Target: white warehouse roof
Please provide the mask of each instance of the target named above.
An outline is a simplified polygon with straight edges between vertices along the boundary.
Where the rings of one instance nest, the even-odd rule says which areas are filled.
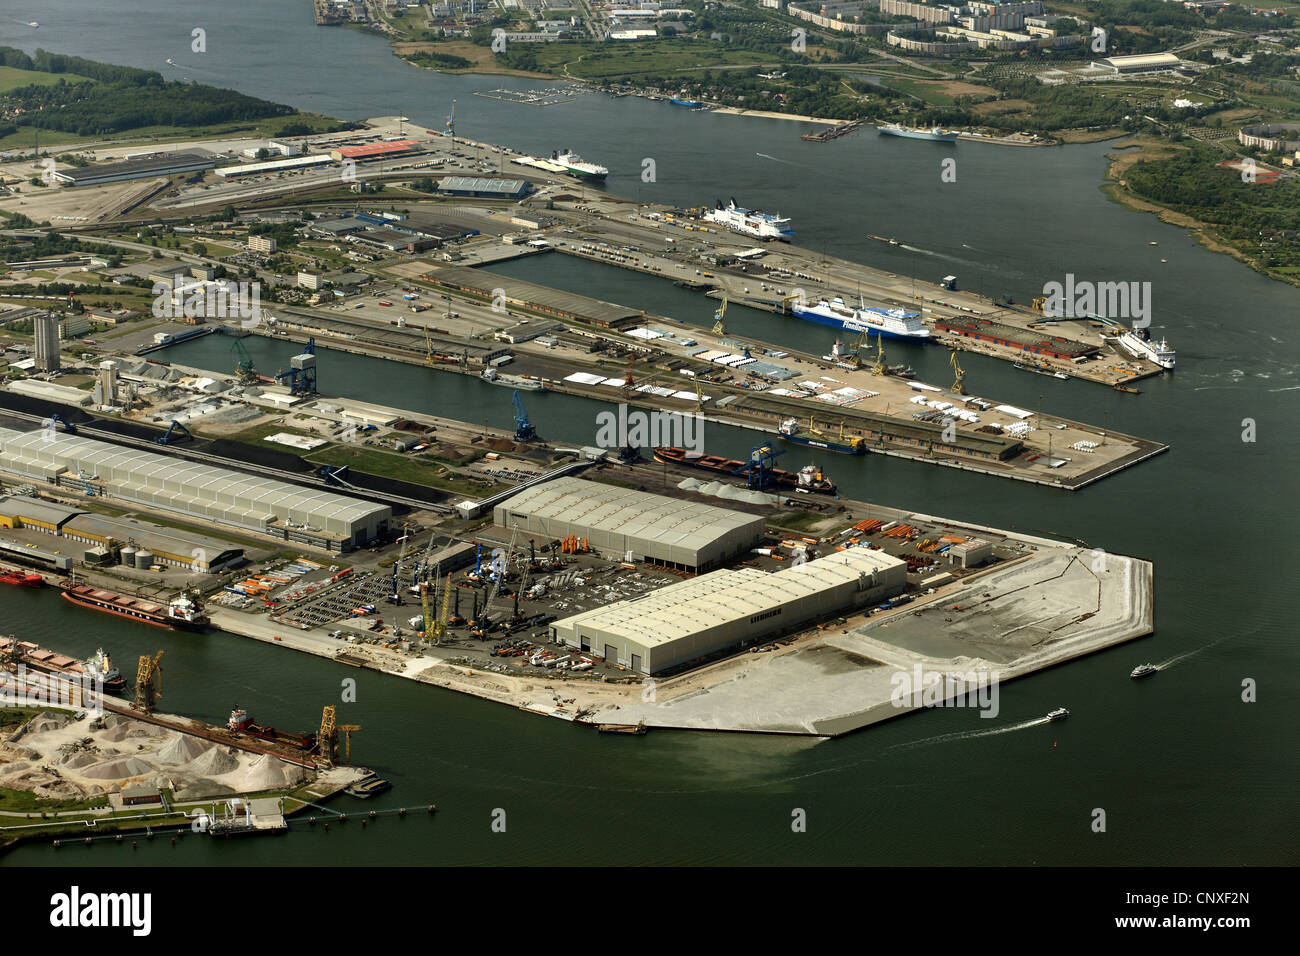
[[[373,537],[391,514],[391,508],[328,491],[301,487],[285,482],[56,431],[23,432],[0,427],[0,445],[6,470],[50,480],[61,474],[94,476],[110,495],[237,526],[264,530],[274,522],[322,531],[342,539]]]
[[[591,548],[620,555],[631,550],[635,557],[693,568],[705,568],[747,550],[762,538],[766,524],[761,516],[565,476],[527,489],[494,507],[494,522],[499,526],[558,538],[571,535],[587,538]]]

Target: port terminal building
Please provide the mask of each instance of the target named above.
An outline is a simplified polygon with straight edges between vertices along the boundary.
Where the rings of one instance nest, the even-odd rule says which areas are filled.
[[[84,186],[194,172],[213,169],[216,164],[216,157],[211,154],[195,151],[182,151],[106,164],[97,164],[86,167],[53,171],[53,180],[72,186]]]
[[[272,479],[52,430],[25,432],[0,427],[0,468],[8,472],[96,496],[127,501],[183,515],[201,522],[211,522],[335,552],[351,551],[385,534],[393,514],[390,507],[323,490],[307,488]]]
[[[690,572],[707,571],[748,552],[764,538],[765,522],[761,516],[571,477],[563,477],[531,487],[494,506],[494,523],[499,527],[554,540],[572,536],[586,539],[590,548],[621,560],[647,562]]]
[[[555,622],[550,627],[551,639],[581,652],[588,652],[642,674],[653,675],[680,668],[730,650],[753,645],[799,630],[826,618],[893,597],[906,589],[907,564],[902,559],[866,547],[854,547],[771,573],[752,568],[717,571],[655,591],[635,599],[620,601]]]

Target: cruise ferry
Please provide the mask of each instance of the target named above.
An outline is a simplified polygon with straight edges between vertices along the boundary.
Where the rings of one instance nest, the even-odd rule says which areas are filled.
[[[792,307],[793,314],[808,321],[854,332],[867,332],[885,337],[925,341],[931,334],[923,325],[918,313],[898,309],[888,310],[871,307],[854,308],[846,304],[842,298],[838,297],[831,301],[821,300],[814,305],[801,305],[796,302]]]
[[[958,138],[958,133],[940,128],[936,126],[929,129],[906,127],[899,124],[889,124],[877,127],[879,134],[906,138],[949,143],[955,142]]]
[[[794,238],[796,232],[790,227],[791,219],[772,215],[739,207],[733,197],[724,208],[720,200],[713,209],[703,215],[704,220],[735,232],[753,236],[759,239],[789,241]]]
[[[567,149],[552,153],[551,162],[563,167],[568,173],[583,179],[604,180],[610,171],[604,166],[585,161],[575,153]]]
[[[1166,340],[1162,338],[1159,343],[1153,342],[1145,328],[1126,332],[1119,336],[1117,340],[1122,347],[1136,358],[1149,360],[1164,369],[1171,370],[1175,369],[1176,351],[1168,345]]]

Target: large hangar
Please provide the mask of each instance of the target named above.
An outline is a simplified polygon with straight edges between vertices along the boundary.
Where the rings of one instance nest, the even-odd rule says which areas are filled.
[[[379,536],[387,527],[392,515],[390,507],[311,488],[51,430],[24,432],[0,427],[0,458],[3,470],[78,490],[85,486],[109,498],[118,498],[237,528],[243,528],[332,551],[349,551]]]
[[[792,632],[821,619],[894,596],[906,588],[907,565],[902,559],[869,548],[852,548],[769,574],[755,569],[721,570],[655,591],[640,598],[618,602],[552,623],[550,630],[552,640],[647,674],[657,674],[712,654]]]
[[[765,534],[763,517],[566,476],[525,490],[494,507],[494,523],[500,527],[552,538],[575,536],[586,539],[594,550],[622,557],[630,553],[633,560],[646,561],[690,571],[709,570],[755,546]]]

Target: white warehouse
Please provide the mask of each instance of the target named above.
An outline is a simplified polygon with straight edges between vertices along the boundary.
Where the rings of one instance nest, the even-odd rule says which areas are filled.
[[[669,586],[636,599],[618,602],[555,622],[550,627],[551,639],[645,674],[657,674],[712,654],[756,643],[801,629],[815,622],[895,596],[905,589],[907,569],[905,561],[877,550],[855,547],[772,573],[755,569],[721,570]]]
[[[0,427],[0,468],[6,471],[80,491],[84,489],[101,496],[126,500],[237,528],[243,528],[332,551],[347,551],[365,544],[386,530],[392,514],[388,506],[316,489],[52,430],[27,432]]]
[[[553,538],[572,536],[587,539],[590,547],[608,555],[660,564],[691,571],[708,570],[748,551],[764,537],[765,523],[761,516],[565,476],[527,489],[494,507],[494,523],[500,527]]]

